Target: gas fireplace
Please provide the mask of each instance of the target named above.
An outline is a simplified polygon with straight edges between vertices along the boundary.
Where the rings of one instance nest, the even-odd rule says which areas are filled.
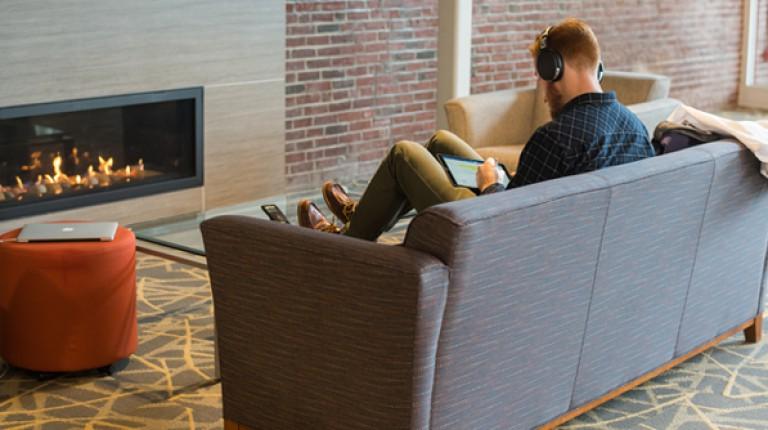
[[[203,185],[202,147],[202,88],[184,89],[0,108],[0,220],[153,194]]]

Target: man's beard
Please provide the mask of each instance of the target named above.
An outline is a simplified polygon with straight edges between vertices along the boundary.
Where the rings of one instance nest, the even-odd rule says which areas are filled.
[[[547,102],[550,112],[552,118],[555,118],[562,110],[564,106],[562,94],[556,90],[551,83],[546,86],[546,92]]]

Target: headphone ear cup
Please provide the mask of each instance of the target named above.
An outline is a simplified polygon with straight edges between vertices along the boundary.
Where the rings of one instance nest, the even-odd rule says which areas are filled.
[[[602,62],[599,62],[597,70],[597,76],[598,82],[602,82],[603,78],[604,78],[605,70],[603,63]]]
[[[540,49],[536,62],[537,72],[543,80],[553,82],[559,80],[562,75],[563,66],[561,56],[557,53],[548,49]]]

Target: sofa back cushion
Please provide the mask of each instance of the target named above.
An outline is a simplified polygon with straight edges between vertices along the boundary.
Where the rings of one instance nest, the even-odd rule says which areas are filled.
[[[619,169],[605,169],[592,174],[604,178],[611,192],[611,200],[604,228],[602,243],[576,383],[570,408],[582,405],[673,359],[678,330],[695,257],[698,237],[704,214],[714,165],[708,154],[690,151],[681,157],[662,156],[645,163],[626,164]]]
[[[601,235],[610,195],[600,178],[585,175],[531,186],[526,190],[517,190],[434,207],[420,214],[413,220],[406,237],[405,246],[422,249],[440,258],[450,266],[450,283],[438,348],[431,418],[431,429],[527,429],[567,410],[572,392],[598,255]]]
[[[766,191],[768,180],[757,174],[742,174],[745,168],[750,172],[757,172],[760,166],[754,155],[736,143],[719,143],[697,146],[694,150],[708,153],[714,160],[714,176],[699,240],[697,255],[676,348],[676,356],[682,355],[752,317],[758,312],[758,305],[762,305],[762,288],[764,281],[766,250],[768,246],[768,195]]]
[[[686,311],[699,313],[719,305],[705,297],[714,284],[696,293],[696,306],[686,305],[692,280],[697,283],[696,269],[701,231],[723,231],[724,226],[707,226],[723,212],[720,193],[733,193],[734,189],[718,185],[717,165],[736,158],[727,168],[732,181],[756,184],[741,191],[745,196],[730,199],[730,221],[737,225],[749,222],[768,209],[756,161],[737,144],[720,142],[574,177],[561,178],[493,195],[436,206],[418,215],[411,223],[404,245],[432,253],[450,266],[450,283],[438,349],[431,421],[434,428],[531,428],[603,394],[680,354],[678,336]],[[747,258],[751,263],[721,269],[730,272],[748,267],[751,274],[747,279],[733,272],[721,279],[750,281],[747,293],[731,295],[739,315],[723,310],[705,331],[685,335],[692,339],[731,328],[722,326],[756,311],[765,256],[767,225],[760,223],[750,230],[757,237]],[[716,261],[716,249],[707,250],[707,261]]]

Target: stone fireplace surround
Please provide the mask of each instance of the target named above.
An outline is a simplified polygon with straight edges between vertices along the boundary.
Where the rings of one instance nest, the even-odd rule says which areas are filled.
[[[0,230],[6,230],[24,223],[61,219],[115,220],[127,224],[209,209],[282,193],[284,189],[284,58],[285,14],[283,2],[236,0],[225,2],[197,2],[192,0],[136,1],[102,0],[42,1],[7,0],[0,3],[0,58],[4,58],[0,73],[0,107],[200,86],[204,92],[204,185],[200,187],[7,221],[0,221]]]
[[[199,87],[182,89],[0,108],[0,220],[5,220],[197,187],[203,185],[203,90]]]

